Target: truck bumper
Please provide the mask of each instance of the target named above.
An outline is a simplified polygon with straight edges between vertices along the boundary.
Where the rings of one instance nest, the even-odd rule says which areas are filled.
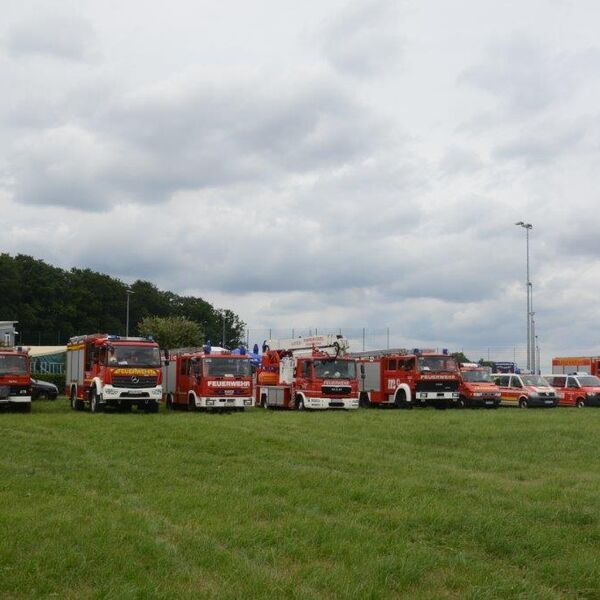
[[[31,396],[15,395],[11,395],[11,396],[0,398],[0,404],[20,404],[31,403]]]
[[[197,408],[201,408],[212,409],[216,408],[235,409],[251,408],[254,403],[253,398],[249,396],[243,397],[235,397],[217,396],[215,397],[196,397],[195,404]]]
[[[458,391],[454,392],[417,392],[415,394],[416,403],[430,404],[434,405],[437,404],[444,404],[449,405],[458,401],[460,395]]]
[[[150,400],[158,402],[162,399],[162,386],[150,388],[134,389],[120,388],[116,388],[111,385],[105,385],[102,390],[101,398],[101,402],[107,404],[117,403],[122,404],[127,401],[133,404],[144,403]]]
[[[500,406],[501,398],[497,397],[484,398],[468,398],[467,396],[466,400],[469,407],[482,408],[494,408]]]
[[[558,398],[536,398],[528,397],[528,406],[532,407],[536,407],[540,408],[545,407],[549,408],[556,407],[558,403]]]
[[[308,409],[322,410],[329,409],[359,409],[359,401],[358,397],[346,398],[309,397],[305,397],[305,408]]]

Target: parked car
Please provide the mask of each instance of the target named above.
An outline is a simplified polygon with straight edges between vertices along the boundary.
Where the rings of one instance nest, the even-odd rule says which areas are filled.
[[[501,395],[501,404],[509,406],[518,406],[522,408],[535,407],[556,407],[558,403],[558,397],[557,393],[542,376],[533,374],[503,374],[495,373],[492,377],[500,389]]]
[[[489,372],[488,368],[475,365],[461,365],[461,380],[459,388],[460,396],[457,406],[460,408],[471,407],[477,407],[496,408],[500,405],[501,399],[501,394],[499,388],[493,380]]]
[[[58,390],[57,386],[51,383],[41,380],[33,379],[32,377],[31,381],[32,395],[32,400],[42,399],[55,400],[58,395]]]
[[[581,408],[588,406],[600,406],[600,378],[583,373],[575,373],[570,375],[560,374],[555,374],[544,376],[556,390],[559,397],[559,405],[564,406],[574,406]]]

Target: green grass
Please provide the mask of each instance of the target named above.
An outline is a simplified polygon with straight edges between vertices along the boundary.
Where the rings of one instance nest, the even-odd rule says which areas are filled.
[[[310,414],[253,410],[243,414],[92,414],[71,412],[65,400],[34,403],[33,414],[0,414],[0,597],[120,598],[195,597],[388,598],[600,598],[600,410],[584,409],[470,411],[386,410]]]

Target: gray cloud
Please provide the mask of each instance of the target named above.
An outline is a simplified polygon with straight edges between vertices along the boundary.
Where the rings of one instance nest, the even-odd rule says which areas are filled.
[[[313,78],[277,89],[277,81],[267,88],[257,79],[223,86],[215,81],[193,78],[172,82],[108,100],[106,108],[92,115],[83,114],[77,123],[33,133],[18,142],[19,150],[13,158],[17,200],[24,203],[75,206],[85,210],[101,210],[119,201],[161,202],[179,190],[207,188],[251,181],[259,183],[274,182],[286,176],[342,167],[369,156],[388,136],[382,121],[354,100],[350,92],[329,79]]]
[[[341,72],[358,77],[371,76],[393,70],[396,59],[400,57],[403,44],[399,26],[399,14],[398,3],[387,0],[370,0],[366,2],[354,2],[332,18],[322,33],[324,54],[333,66]]]
[[[8,51],[12,56],[19,57],[33,55],[38,55],[74,61],[88,61],[97,58],[97,40],[95,30],[87,20],[76,16],[65,16],[41,15],[16,24],[8,31],[6,46]]]

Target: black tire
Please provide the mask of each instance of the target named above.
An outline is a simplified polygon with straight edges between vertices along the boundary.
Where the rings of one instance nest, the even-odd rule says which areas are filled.
[[[463,396],[461,395],[457,401],[456,404],[456,408],[459,409],[463,409],[467,408],[467,399]]]
[[[100,401],[100,396],[97,392],[96,388],[94,387],[91,392],[90,399],[90,408],[92,413],[99,413],[103,411],[103,405]]]
[[[193,412],[197,411],[196,410],[196,406],[192,395],[188,399],[188,411]]]
[[[269,409],[268,396],[267,394],[263,394],[261,400],[261,404],[262,408],[267,409]]]
[[[371,407],[371,403],[367,392],[361,392],[359,398],[359,406],[363,408],[367,408]]]
[[[525,398],[520,398],[519,401],[518,406],[519,404],[519,408],[527,408],[529,407],[528,400]]]
[[[295,403],[296,409],[301,411],[305,411],[306,409],[303,397],[299,394],[296,398]]]
[[[406,401],[406,392],[403,390],[399,390],[396,394],[394,401],[394,404],[397,408],[410,409],[412,408],[412,404]]]
[[[74,386],[71,390],[70,398],[71,408],[74,410],[80,411],[84,409],[84,404],[82,400],[77,399],[76,389]]]
[[[158,413],[159,411],[159,403],[156,401],[152,400],[148,402],[148,403],[145,407],[145,413],[149,414],[154,413]]]
[[[167,410],[174,410],[174,408],[173,395],[169,393],[166,398],[166,406]]]

